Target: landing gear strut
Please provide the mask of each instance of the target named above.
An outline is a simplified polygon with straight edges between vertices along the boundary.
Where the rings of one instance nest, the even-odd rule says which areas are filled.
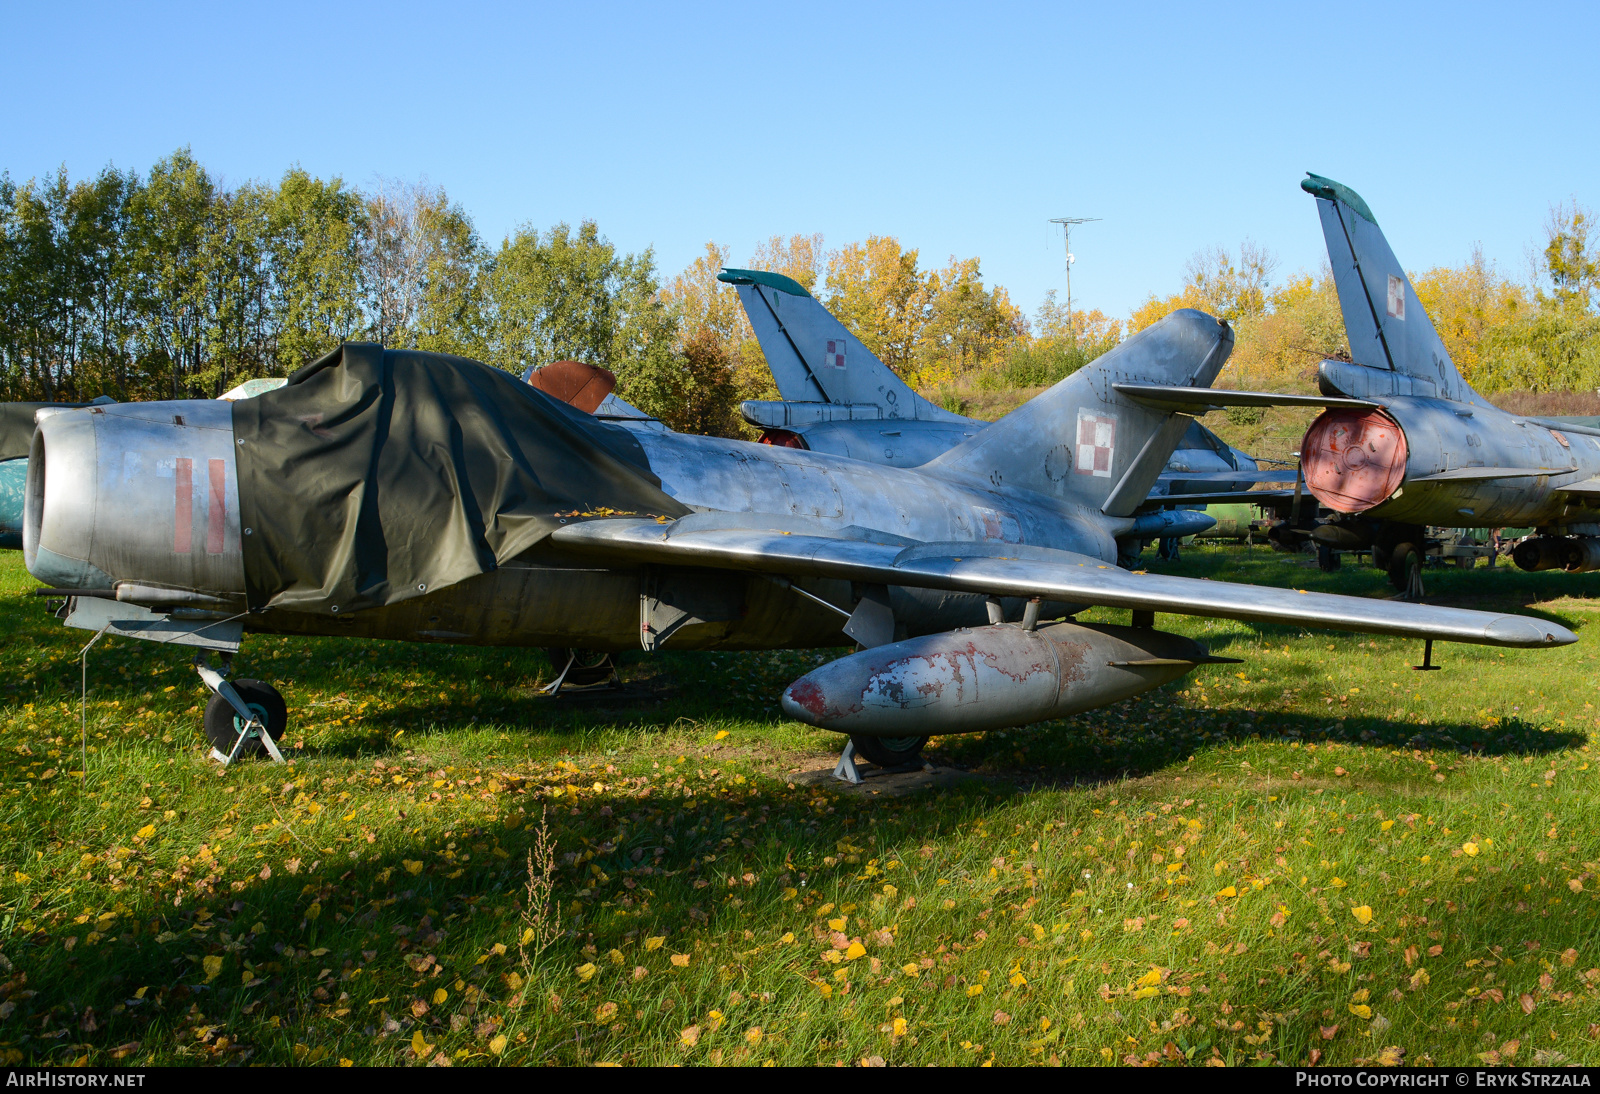
[[[611,653],[567,648],[563,649],[548,649],[544,651],[553,665],[561,669],[555,680],[539,689],[540,693],[552,696],[558,695],[564,687],[573,688],[585,688],[603,686],[615,687],[621,683],[614,660]]]
[[[214,747],[210,755],[226,767],[239,757],[259,755],[265,750],[276,764],[286,762],[276,743],[287,727],[287,707],[282,695],[268,683],[244,677],[232,682],[226,678],[231,666],[231,657],[225,654],[222,671],[213,669],[203,654],[195,657],[194,668],[213,694],[207,705],[203,719],[205,730]]]

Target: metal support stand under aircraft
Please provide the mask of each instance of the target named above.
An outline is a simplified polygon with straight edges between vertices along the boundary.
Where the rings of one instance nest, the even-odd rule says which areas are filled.
[[[858,766],[857,759],[859,752],[854,737],[848,737],[831,776],[850,785],[860,785],[868,778],[891,774],[900,774],[918,771],[934,772],[938,769],[930,762],[919,755],[907,762],[888,766],[876,765],[870,770],[864,771]],[[920,741],[915,747],[920,748]]]

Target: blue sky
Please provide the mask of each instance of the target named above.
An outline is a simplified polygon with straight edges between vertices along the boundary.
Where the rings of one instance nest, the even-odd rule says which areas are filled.
[[[1152,290],[1173,291],[1197,248],[1251,238],[1279,254],[1284,273],[1321,264],[1323,249],[1312,200],[1296,184],[1308,168],[1351,185],[1368,200],[1400,258],[1412,269],[1465,260],[1475,242],[1508,274],[1521,278],[1552,202],[1600,203],[1593,44],[1600,39],[1600,5],[1384,4],[1156,5],[587,4],[3,4],[8,56],[0,71],[0,166],[19,180],[65,165],[78,178],[110,163],[141,170],[182,144],[225,181],[278,177],[289,163],[365,185],[381,175],[443,184],[493,243],[517,224],[593,219],[624,250],[653,246],[663,271],[681,269],[712,239],[729,244],[739,262],[767,235],[822,231],[831,246],[877,233],[894,235],[932,261],[978,254],[987,275],[1029,310],[1062,281],[1061,245],[1046,220],[1063,215],[1103,217],[1075,234],[1074,302],[1124,314]]]

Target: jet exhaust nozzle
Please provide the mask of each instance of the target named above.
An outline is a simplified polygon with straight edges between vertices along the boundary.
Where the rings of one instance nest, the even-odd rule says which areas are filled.
[[[1205,649],[1188,638],[1151,629],[1066,622],[1031,630],[1005,624],[943,632],[865,650],[824,665],[792,683],[781,696],[784,713],[802,722],[854,735],[917,736],[980,731],[1029,724],[1104,706],[1174,680],[1211,658]]]

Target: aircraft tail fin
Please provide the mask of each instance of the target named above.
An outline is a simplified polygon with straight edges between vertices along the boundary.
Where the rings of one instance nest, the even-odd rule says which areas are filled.
[[[1209,388],[1231,352],[1235,338],[1227,324],[1194,309],[1182,309],[1136,334],[926,466],[929,471],[942,470],[980,477],[997,487],[1028,490],[1092,506],[1112,516],[1128,516],[1143,504],[1192,419],[1188,415],[1147,407],[1115,390],[1115,384],[1149,383]]]
[[[1300,186],[1316,198],[1352,356],[1356,363],[1401,374],[1415,381],[1405,390],[1474,402],[1471,389],[1462,378],[1367,204],[1354,190],[1332,180],[1310,173]]]
[[[783,400],[790,401],[879,406],[883,417],[928,420],[963,420],[919,396],[799,284],[790,278],[767,271],[723,269],[717,279],[735,286]]]

